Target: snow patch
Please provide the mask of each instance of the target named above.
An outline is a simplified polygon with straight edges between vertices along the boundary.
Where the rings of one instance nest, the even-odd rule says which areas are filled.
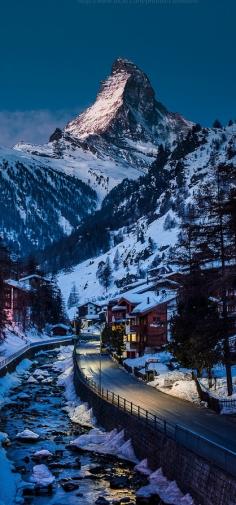
[[[159,469],[149,475],[149,484],[141,488],[137,492],[137,497],[150,497],[153,495],[158,495],[162,499],[165,504],[178,505],[194,505],[194,501],[189,494],[183,495],[177,485],[175,481],[168,481],[166,477],[163,474],[162,470]]]
[[[102,454],[108,454],[116,456],[118,458],[123,459],[137,463],[138,461],[134,452],[132,445],[131,440],[125,441],[124,436],[124,430],[119,432],[115,429],[109,432],[105,432],[97,428],[94,428],[87,433],[80,436],[75,440],[70,442],[71,446],[79,448],[88,451],[96,452]]]
[[[42,464],[39,465],[35,465],[33,468],[33,473],[30,479],[32,483],[33,482],[37,485],[44,487],[45,486],[51,485],[55,480],[55,478],[47,467],[46,465]]]

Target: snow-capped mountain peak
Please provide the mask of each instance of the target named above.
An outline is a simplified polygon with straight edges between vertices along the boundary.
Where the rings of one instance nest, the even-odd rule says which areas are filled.
[[[114,70],[109,78],[103,84],[95,102],[95,103],[73,121],[69,122],[65,129],[65,131],[81,139],[84,139],[91,135],[104,133],[109,125],[116,115],[123,103],[123,96],[126,84],[131,74],[124,69],[119,70]]]
[[[115,219],[107,224],[106,228],[122,227],[148,215],[150,220],[154,210],[162,216],[165,209],[180,200],[179,189],[175,180],[188,180],[191,187],[203,176],[218,159],[224,162],[233,162],[235,155],[235,124],[225,129],[206,130],[185,120],[181,115],[169,112],[155,97],[154,91],[146,74],[133,63],[125,59],[119,58],[113,64],[110,76],[103,82],[95,103],[62,130],[57,129],[45,145],[18,144],[14,150],[0,151],[0,183],[2,199],[1,233],[17,252],[22,249],[26,255],[34,249],[42,248],[65,236],[63,240],[67,241],[67,235],[71,232],[75,233],[75,241],[77,228],[98,209],[105,210],[105,214]],[[153,205],[150,211],[149,202]]]
[[[165,107],[155,99],[155,93],[147,76],[137,65],[123,58],[119,58],[113,63],[111,74],[102,84],[94,104],[72,121],[68,123],[64,130],[67,133],[81,140],[87,139],[92,136],[102,136],[111,141],[124,141],[129,139],[137,141],[151,142],[155,145],[165,142],[171,143],[171,136],[175,137],[187,132],[192,125],[178,114],[169,113]]]

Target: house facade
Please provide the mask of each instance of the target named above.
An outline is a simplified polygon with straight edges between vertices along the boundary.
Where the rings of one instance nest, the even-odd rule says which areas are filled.
[[[5,301],[5,308],[8,320],[12,324],[22,325],[24,329],[30,316],[29,306],[30,304],[30,290],[26,288],[18,281],[13,280],[9,279],[10,280],[5,281],[5,294],[6,292]]]
[[[121,298],[117,300],[113,300],[108,304],[107,317],[107,324],[113,329],[119,329],[123,331],[125,347],[124,357],[133,358],[143,354],[147,350],[151,352],[161,350],[167,343],[170,336],[170,330],[169,326],[170,318],[176,305],[176,293],[168,291],[162,290],[161,295],[154,292],[148,292],[140,294],[133,294],[125,295]]]
[[[13,325],[20,325],[24,330],[30,319],[30,313],[31,299],[32,295],[38,286],[46,282],[50,284],[49,280],[37,274],[33,274],[27,277],[23,277],[18,280],[11,279],[5,280],[6,299],[5,308],[8,320]]]
[[[101,309],[100,305],[97,304],[93,302],[88,302],[78,306],[78,314],[80,318],[84,318],[86,316],[93,316],[97,315],[100,311]]]

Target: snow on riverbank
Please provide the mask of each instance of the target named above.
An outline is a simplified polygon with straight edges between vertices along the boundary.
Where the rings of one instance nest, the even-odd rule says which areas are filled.
[[[72,356],[73,346],[68,346],[66,347],[61,347],[60,352],[55,363],[54,362],[53,368],[61,373],[58,379],[58,385],[64,386],[65,390],[64,394],[67,401],[67,405],[63,408],[68,414],[68,415],[72,421],[86,427],[92,427],[95,425],[96,421],[93,415],[92,409],[90,409],[87,403],[82,403],[77,395],[74,387],[73,378],[73,361]]]
[[[167,365],[172,357],[172,355],[168,352],[161,352],[153,354],[146,354],[141,357],[125,360],[125,364],[133,368],[138,367],[141,373],[145,374],[145,363],[148,370],[153,370],[157,374],[153,381],[148,382],[148,385],[153,387],[167,394],[192,402],[196,404],[200,404],[200,400],[194,380],[192,380],[192,374],[190,370],[182,368],[176,370],[170,371]]]
[[[55,476],[52,475],[52,474],[46,465],[42,464],[38,465],[33,466],[33,472],[30,480],[33,482],[37,485],[42,487],[50,485],[55,481]]]
[[[87,433],[80,436],[69,444],[74,447],[88,451],[96,452],[102,454],[106,454],[113,455],[121,459],[124,459],[133,462],[137,463],[138,461],[136,457],[133,449],[131,440],[125,441],[124,436],[124,430],[119,432],[115,429],[110,432],[105,432],[97,428],[94,428]]]
[[[194,505],[194,502],[192,498],[189,494],[183,495],[183,494],[178,487],[175,481],[169,481],[163,474],[161,468],[153,472],[149,471],[147,464],[147,460],[144,460],[137,465],[134,469],[145,475],[149,475],[149,484],[140,488],[137,492],[138,497],[148,498],[154,495],[158,495],[162,499],[165,504],[178,505]]]
[[[35,328],[31,328],[31,329],[25,332],[21,331],[19,327],[16,326],[14,329],[12,327],[8,327],[5,332],[5,337],[4,341],[0,345],[0,363],[4,359],[14,354],[30,343],[37,342],[43,340],[47,340],[49,337],[49,335],[45,333],[39,333]]]
[[[29,359],[25,359],[21,361],[21,362],[16,368],[15,372],[11,373],[7,373],[5,376],[0,378],[0,406],[1,408],[8,399],[8,396],[11,389],[18,386],[21,382],[21,378],[24,374],[31,366],[33,362]]]

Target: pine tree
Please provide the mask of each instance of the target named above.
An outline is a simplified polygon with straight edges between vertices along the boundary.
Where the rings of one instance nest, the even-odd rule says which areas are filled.
[[[43,282],[38,285],[35,291],[32,292],[31,313],[31,320],[33,324],[37,327],[39,331],[43,330],[47,324],[55,324],[65,321],[65,313],[61,293],[55,280],[53,278],[51,282]]]
[[[29,256],[24,268],[26,276],[27,275],[32,275],[38,273],[38,265],[35,256],[32,254]]]
[[[112,330],[108,324],[106,323],[101,333],[102,343],[105,345],[111,345],[112,343]]]
[[[223,327],[222,336],[224,340],[224,361],[226,368],[228,394],[232,395],[232,383],[229,342],[229,327],[227,301],[227,290],[229,287],[229,278],[227,278],[227,266],[228,262],[236,259],[235,236],[232,232],[232,226],[229,214],[229,202],[230,186],[235,182],[235,174],[234,170],[230,170],[229,166],[217,165],[214,169],[209,177],[207,184],[202,185],[195,196],[187,217],[183,218],[176,257],[174,261],[186,269],[191,273],[195,269],[201,266],[208,267],[214,262],[219,267],[216,274],[212,277],[212,281],[211,289],[213,293],[217,290],[221,298]],[[233,276],[230,277],[232,283]]]
[[[222,129],[222,125],[220,121],[217,119],[216,119],[213,124],[213,128],[220,129]]]
[[[4,337],[4,332],[7,322],[6,300],[7,294],[7,287],[5,283],[5,280],[10,277],[13,272],[13,263],[10,254],[1,237],[0,238],[0,338],[3,339]]]
[[[78,305],[79,299],[79,294],[76,286],[74,282],[72,285],[72,286],[69,297],[68,298],[67,306],[68,308],[69,309]]]
[[[153,239],[149,236],[148,241],[148,252],[151,254],[153,254],[155,250],[156,246],[156,245]]]
[[[114,266],[115,270],[118,270],[120,262],[120,257],[119,250],[117,247],[113,261]]]
[[[222,320],[219,315],[217,303],[213,302],[209,297],[207,290],[207,283],[205,279],[204,273],[198,270],[186,277],[184,286],[181,291],[179,296],[177,313],[173,316],[171,324],[172,339],[169,348],[181,365],[185,367],[197,369],[199,376],[205,368],[206,369],[210,380],[212,376],[212,367],[221,359],[221,347],[220,343],[222,339]]]
[[[13,268],[14,266],[9,251],[4,242],[2,238],[0,236],[0,275],[1,275],[3,279],[7,279],[11,277],[11,275],[13,272]]]
[[[109,256],[107,256],[106,262],[101,261],[98,266],[97,274],[100,284],[105,288],[106,292],[108,288],[111,284],[112,280],[112,268],[111,268]]]
[[[124,351],[125,350],[124,337],[124,332],[122,329],[116,328],[118,329],[112,330],[112,334],[111,338],[112,342],[112,346],[114,349],[119,359],[121,359]]]
[[[185,269],[189,274],[198,267],[200,263],[198,247],[199,226],[197,221],[198,215],[196,209],[194,205],[188,205],[185,211],[181,224],[181,230],[178,236],[177,248],[175,248],[174,255],[172,252],[172,258],[170,258],[170,262],[176,264],[180,267]]]

